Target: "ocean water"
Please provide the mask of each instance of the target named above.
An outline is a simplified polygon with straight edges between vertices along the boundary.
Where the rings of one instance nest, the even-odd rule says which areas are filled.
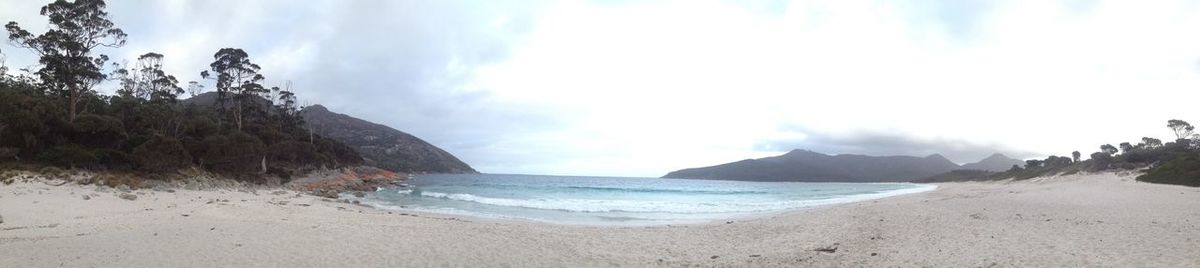
[[[524,220],[568,224],[597,225],[651,225],[707,222],[750,217],[814,206],[852,202],[931,190],[936,186],[904,183],[830,183],[762,182],[676,179],[473,174],[468,175],[426,175],[418,176],[409,181],[409,187],[383,188],[360,199],[361,203],[384,209],[431,212],[500,219]]]

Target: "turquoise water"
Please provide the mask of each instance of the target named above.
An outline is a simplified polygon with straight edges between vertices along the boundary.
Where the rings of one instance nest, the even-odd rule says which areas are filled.
[[[369,194],[361,199],[362,203],[384,209],[433,212],[489,218],[527,220],[568,224],[605,225],[645,225],[705,222],[748,217],[813,206],[852,202],[930,190],[935,186],[903,183],[829,183],[761,182],[674,179],[514,175],[471,174],[467,175],[428,175],[418,176],[408,182],[409,187],[385,188]]]

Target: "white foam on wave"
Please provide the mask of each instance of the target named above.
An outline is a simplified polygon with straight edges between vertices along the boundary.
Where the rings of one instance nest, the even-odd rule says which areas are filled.
[[[485,197],[461,193],[420,192],[420,196],[499,206],[561,211],[593,213],[610,212],[654,213],[701,214],[766,212],[825,205],[855,202],[934,190],[938,186],[932,185],[920,185],[916,187],[873,193],[856,194],[823,199],[797,200],[696,201],[692,202],[678,201],[618,200],[586,199],[567,199],[563,198],[551,199],[516,199]],[[412,194],[411,189],[406,192],[402,190],[400,194]]]

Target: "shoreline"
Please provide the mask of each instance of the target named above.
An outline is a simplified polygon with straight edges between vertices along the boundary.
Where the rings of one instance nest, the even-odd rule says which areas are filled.
[[[1200,240],[1200,188],[1132,182],[1130,175],[1103,173],[1044,178],[1029,181],[938,183],[938,190],[857,202],[807,208],[726,223],[631,227],[574,226],[534,222],[486,221],[454,215],[393,212],[286,191],[174,191],[133,190],[134,200],[121,199],[122,192],[75,185],[51,186],[36,182],[0,185],[0,252],[0,262],[20,267],[157,266],[323,266],[346,265],[391,266],[774,266],[1187,266],[1200,262],[1200,250],[1193,246]]]
[[[565,222],[517,217],[507,217],[503,215],[487,215],[474,212],[449,209],[442,211],[436,211],[428,209],[405,207],[380,203],[369,199],[348,194],[342,194],[339,198],[354,201],[358,201],[362,204],[382,211],[433,214],[449,217],[460,217],[472,219],[483,222],[509,222],[574,226],[609,227],[639,227],[726,224],[731,221],[742,221],[809,210],[855,203],[923,193],[938,190],[938,185],[930,183],[878,183],[873,182],[860,184],[907,184],[916,185],[918,187],[892,190],[879,193],[860,194],[824,199],[805,200],[813,203],[796,207],[767,211],[755,211],[735,213],[728,213],[724,216],[703,219],[653,223],[649,222],[634,223],[614,222],[605,223],[599,222],[586,223],[578,222]],[[383,188],[377,191],[404,189],[402,188]]]

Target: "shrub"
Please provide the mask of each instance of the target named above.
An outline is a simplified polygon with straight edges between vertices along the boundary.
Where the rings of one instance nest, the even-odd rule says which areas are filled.
[[[202,159],[205,165],[209,166],[212,171],[220,173],[249,173],[261,170],[261,161],[264,156],[263,151],[264,146],[260,140],[245,133],[236,131],[227,135],[210,136],[203,141],[206,146]]]
[[[305,142],[291,141],[285,141],[269,146],[267,150],[268,159],[273,163],[277,163],[292,166],[302,165],[308,163],[313,163],[319,161],[321,157],[314,146]]]
[[[1142,181],[1155,183],[1174,184],[1200,187],[1200,156],[1190,154],[1173,159],[1153,168],[1149,169],[1147,173],[1142,175],[1137,178],[1138,181]]]
[[[91,149],[92,153],[98,158],[98,163],[107,169],[133,169],[133,164],[132,157],[130,154],[120,151],[112,149]]]
[[[94,147],[114,147],[126,138],[126,134],[123,124],[119,119],[109,116],[104,116],[87,114],[78,116],[72,124],[74,134],[72,138],[77,143]]]
[[[20,149],[16,148],[6,147],[0,147],[0,162],[12,160],[17,160]]]
[[[137,164],[139,170],[154,172],[166,172],[175,171],[188,166],[191,164],[191,157],[181,142],[173,138],[160,136],[156,136],[134,148],[133,153],[133,158]]]
[[[81,146],[72,144],[56,146],[39,154],[38,159],[44,162],[66,167],[72,168],[84,166],[91,166],[99,163],[99,158],[91,151]]]

